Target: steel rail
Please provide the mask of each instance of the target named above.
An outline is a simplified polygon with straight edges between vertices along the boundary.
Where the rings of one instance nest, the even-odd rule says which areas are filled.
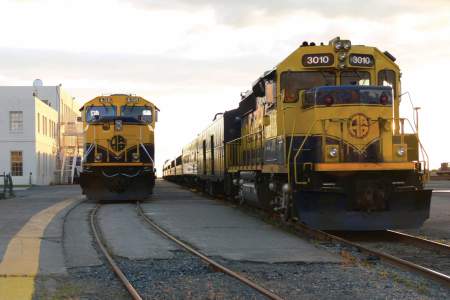
[[[353,247],[357,249],[361,252],[367,254],[378,257],[383,261],[401,268],[421,274],[433,280],[441,282],[445,286],[450,288],[450,276],[416,264],[402,259],[389,254],[371,249],[360,244],[323,231],[311,228],[303,224],[295,224],[294,228],[299,230],[315,238],[330,240],[336,242],[337,242]]]
[[[386,232],[393,237],[397,238],[399,240],[410,242],[420,247],[425,247],[429,249],[445,252],[449,254],[450,254],[450,245],[423,238],[400,232],[392,230],[387,230]]]
[[[96,220],[95,222],[97,211],[100,206],[99,203],[91,213],[90,218],[90,222],[93,233],[97,243],[100,248],[105,256],[114,272],[118,277],[129,293],[134,300],[142,300],[142,298],[126,277],[114,260],[106,248],[101,239],[101,235],[100,235],[96,225]]]
[[[266,297],[270,299],[277,300],[282,300],[283,298],[243,276],[233,271],[213,260],[208,257],[175,237],[166,231],[161,227],[157,224],[145,214],[139,202],[137,202],[137,210],[139,215],[158,232],[184,249],[194,255],[198,257],[210,265],[215,269],[220,271],[236,279],[257,291]]]

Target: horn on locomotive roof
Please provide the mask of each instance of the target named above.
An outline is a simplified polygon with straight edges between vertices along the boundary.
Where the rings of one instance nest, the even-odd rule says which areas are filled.
[[[340,41],[340,36],[338,36],[334,38],[329,41],[329,45],[333,45],[335,42]]]

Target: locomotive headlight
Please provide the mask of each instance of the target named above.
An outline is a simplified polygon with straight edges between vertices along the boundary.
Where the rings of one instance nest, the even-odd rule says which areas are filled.
[[[333,145],[326,145],[324,151],[326,155],[326,157],[324,158],[326,162],[338,162],[339,160],[340,152],[339,148],[340,149],[339,145],[335,145],[331,144]]]
[[[406,151],[404,147],[400,147],[396,150],[398,151],[396,152],[399,157],[403,157],[405,155]]]
[[[343,46],[344,50],[349,50],[351,47],[351,41],[349,40],[344,40],[346,41],[342,41]]]
[[[343,47],[343,45],[341,41],[337,41],[334,46],[335,46],[336,51],[337,50],[341,50]]]
[[[330,149],[329,150],[328,155],[332,158],[336,158],[338,154],[338,149],[334,147]]]
[[[102,153],[97,153],[95,156],[95,161],[102,161]]]
[[[138,153],[132,153],[132,157],[133,161],[139,161],[140,158]]]
[[[285,193],[289,193],[291,190],[291,188],[289,184],[288,183],[284,183],[286,184],[283,184],[282,188],[282,192]]]

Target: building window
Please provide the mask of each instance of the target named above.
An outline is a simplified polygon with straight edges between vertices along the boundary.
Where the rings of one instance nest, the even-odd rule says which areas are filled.
[[[40,122],[41,124],[40,119],[40,115],[38,112],[37,117],[37,130],[39,134],[40,132]]]
[[[43,134],[46,135],[47,135],[47,119],[44,115],[43,117]]]
[[[23,176],[23,160],[22,151],[11,151],[11,175],[14,176]]]
[[[21,111],[10,111],[10,131],[13,132],[22,132],[23,130],[23,112]]]

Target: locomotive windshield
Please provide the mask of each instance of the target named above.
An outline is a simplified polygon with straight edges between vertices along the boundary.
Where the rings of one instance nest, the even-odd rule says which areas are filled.
[[[103,118],[114,117],[116,116],[116,107],[114,106],[88,106],[86,110],[86,122],[89,123],[97,121]]]
[[[142,106],[126,105],[121,107],[121,116],[123,117],[127,117],[131,118],[148,123],[151,123],[153,118],[152,117],[152,112],[151,107],[146,106]]]
[[[371,84],[370,75],[370,73],[366,71],[343,71],[340,76],[341,84],[342,85],[360,85],[367,86]]]
[[[284,101],[290,103],[298,101],[299,91],[304,90],[310,89],[314,87],[336,85],[336,77],[335,73],[327,71],[313,71],[309,72],[299,71],[297,72],[291,71],[281,73],[281,89],[285,91]]]

